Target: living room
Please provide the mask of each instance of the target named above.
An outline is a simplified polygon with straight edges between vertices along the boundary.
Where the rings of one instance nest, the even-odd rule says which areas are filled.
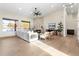
[[[78,16],[79,18],[78,13],[79,15],[78,8],[79,8],[77,3],[3,3],[1,4],[0,5],[0,38],[1,42],[2,42],[0,46],[1,46],[0,49],[3,49],[0,52],[1,52],[0,55],[20,55],[25,56],[29,55],[34,56],[38,55],[38,56],[42,55],[41,56],[57,55],[56,56],[60,55],[60,56],[64,55],[64,56],[68,55],[70,56],[75,55],[79,55],[78,38],[79,40],[78,35],[78,24],[77,20],[79,19]],[[39,52],[34,52],[37,51]],[[71,42],[71,46],[70,44]],[[29,42],[31,43],[28,43]],[[56,52],[58,53],[55,53]]]

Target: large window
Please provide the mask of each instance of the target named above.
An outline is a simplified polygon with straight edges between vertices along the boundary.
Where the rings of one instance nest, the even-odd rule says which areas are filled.
[[[15,21],[7,20],[2,20],[2,29],[3,27],[2,31],[14,31],[15,29]]]
[[[24,29],[29,29],[30,27],[30,22],[26,21],[21,21],[21,28]]]

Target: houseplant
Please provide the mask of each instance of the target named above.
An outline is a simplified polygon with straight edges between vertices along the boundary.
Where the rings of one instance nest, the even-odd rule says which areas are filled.
[[[62,22],[59,22],[58,25],[58,34],[61,35],[61,33],[63,30],[63,26]]]

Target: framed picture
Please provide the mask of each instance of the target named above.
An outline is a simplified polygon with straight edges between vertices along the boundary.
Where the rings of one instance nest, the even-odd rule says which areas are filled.
[[[51,29],[55,29],[56,27],[56,23],[48,23],[48,28]]]

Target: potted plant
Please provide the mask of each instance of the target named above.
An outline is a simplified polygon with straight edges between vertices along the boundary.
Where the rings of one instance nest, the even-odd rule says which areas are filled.
[[[63,26],[62,22],[59,22],[58,25],[58,34],[61,35],[61,33],[63,30]]]

